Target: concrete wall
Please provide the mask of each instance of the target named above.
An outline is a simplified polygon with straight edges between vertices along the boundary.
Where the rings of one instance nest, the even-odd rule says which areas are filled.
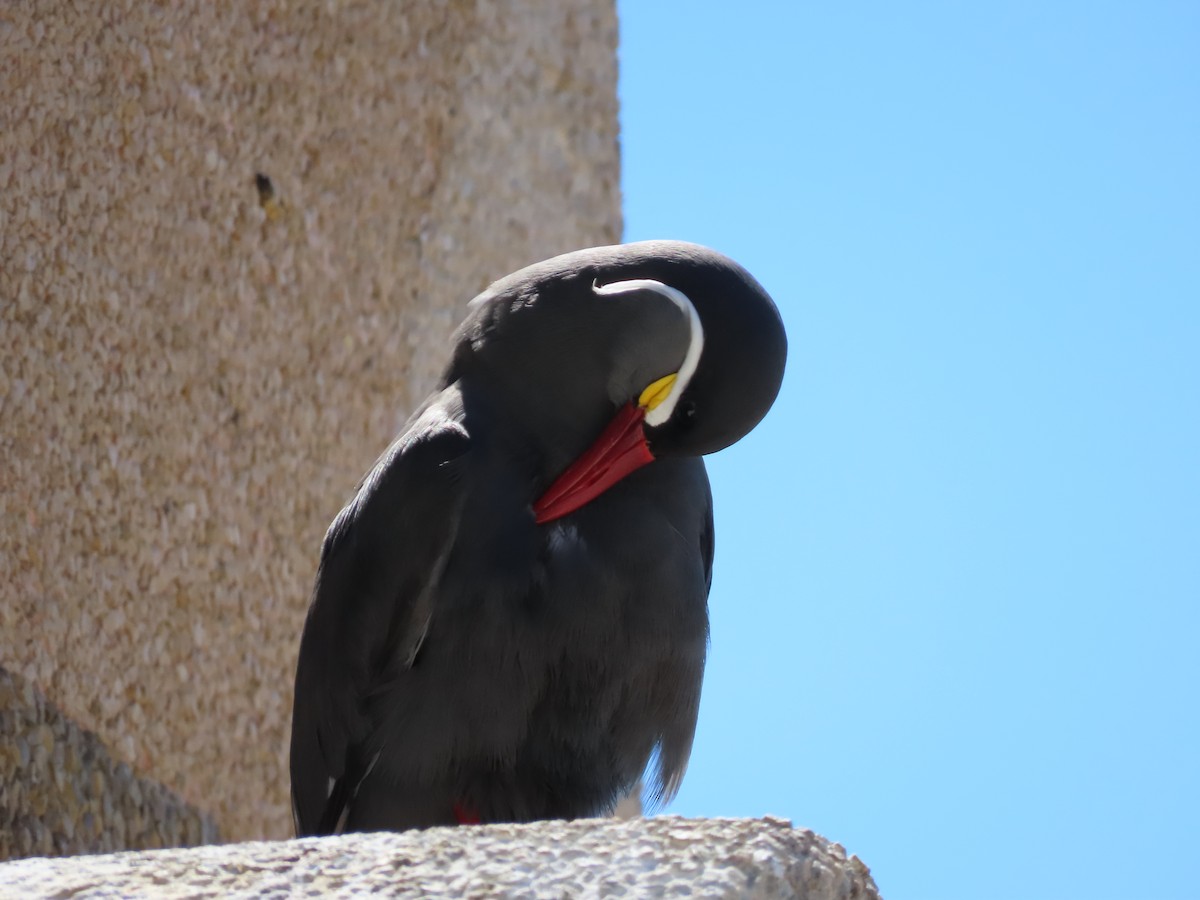
[[[270,2],[168,4],[30,2],[0,6],[0,853],[100,849],[114,844],[78,837],[95,814],[97,836],[112,832],[104,809],[121,808],[129,789],[110,777],[93,796],[91,772],[129,770],[128,783],[156,783],[177,800],[182,819],[215,824],[224,838],[281,837],[290,833],[286,767],[290,690],[301,626],[323,531],[396,427],[431,385],[465,301],[489,281],[529,261],[619,237],[615,21],[613,0]],[[119,843],[187,842],[210,824],[181,826],[182,837],[141,838],[126,828]],[[15,822],[48,833],[13,838]],[[45,746],[45,767],[38,770],[29,748]]]

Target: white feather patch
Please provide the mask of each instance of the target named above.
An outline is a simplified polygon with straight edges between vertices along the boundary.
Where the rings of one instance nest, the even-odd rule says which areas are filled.
[[[703,330],[697,311],[687,295],[678,289],[652,279],[633,279],[604,285],[594,284],[596,294],[605,295],[622,294],[647,289],[673,302],[688,317],[690,333],[689,344],[684,359],[677,372],[677,378],[666,398],[657,406],[646,414],[645,421],[648,426],[657,426],[667,421],[672,414],[679,399],[695,372],[703,349],[704,339]]]

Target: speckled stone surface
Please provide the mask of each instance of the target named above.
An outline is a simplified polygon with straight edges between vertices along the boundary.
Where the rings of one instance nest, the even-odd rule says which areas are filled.
[[[839,846],[783,820],[691,820],[663,817],[631,820],[590,820],[375,834],[125,854],[65,860],[25,860],[0,865],[0,898],[50,897],[95,898],[122,897],[339,897],[572,898],[622,897],[791,898],[795,900],[878,900],[879,893],[866,865]]]
[[[129,847],[174,847],[216,842],[219,834],[212,820],[157,783],[134,775],[128,763],[114,761],[99,738],[68,720],[29,683],[0,669],[0,752],[0,858],[108,852]]]
[[[615,13],[612,0],[506,0],[498,3],[366,0],[72,4],[25,0],[0,5],[0,555],[0,664],[37,689],[139,776],[157,781],[214,819],[227,839],[288,836],[286,745],[295,654],[322,534],[360,476],[433,381],[465,302],[489,281],[531,261],[573,248],[615,241],[619,234]],[[3,733],[8,748],[33,736]],[[22,766],[5,783],[30,777]]]

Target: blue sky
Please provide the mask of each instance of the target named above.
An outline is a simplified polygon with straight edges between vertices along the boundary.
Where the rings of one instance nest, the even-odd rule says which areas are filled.
[[[709,244],[740,260],[778,300],[790,335],[789,369],[778,404],[756,433],[711,460],[718,538],[710,663],[691,770],[671,811],[687,815],[782,815],[839,841],[870,864],[887,899],[1200,897],[1194,866],[1200,834],[1200,105],[1200,4],[1163,2],[955,4],[624,2],[620,2],[623,183],[627,240],[669,236]]]

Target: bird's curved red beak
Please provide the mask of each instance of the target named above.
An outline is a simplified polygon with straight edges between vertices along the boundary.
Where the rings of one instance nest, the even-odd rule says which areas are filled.
[[[593,444],[562,472],[533,506],[536,522],[542,524],[555,520],[582,507],[631,473],[655,460],[646,440],[643,424],[647,409],[631,402],[623,406]]]

